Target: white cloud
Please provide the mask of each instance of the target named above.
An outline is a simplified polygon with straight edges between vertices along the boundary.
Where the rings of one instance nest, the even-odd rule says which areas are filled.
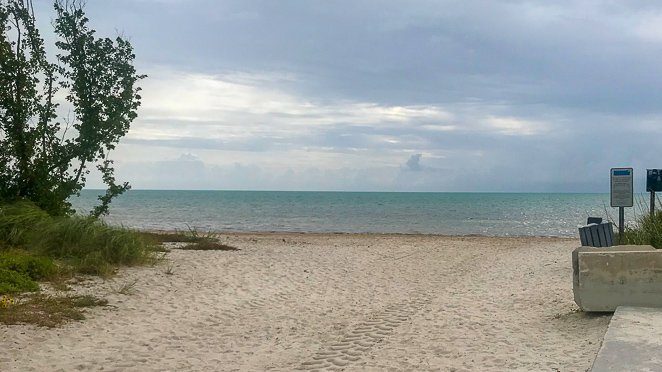
[[[529,136],[544,133],[547,129],[547,125],[538,121],[533,121],[510,117],[501,117],[491,116],[485,121],[489,130],[494,130],[498,133],[511,136]]]
[[[452,115],[438,106],[417,105],[403,106],[394,105],[390,106],[367,102],[344,101],[327,103],[313,101],[273,86],[284,81],[295,81],[293,74],[278,74],[235,72],[225,75],[211,75],[196,73],[187,73],[157,68],[144,83],[143,92],[143,105],[141,109],[141,121],[152,121],[177,120],[198,123],[202,125],[211,123],[229,129],[241,127],[241,134],[253,130],[277,131],[286,127],[290,129],[298,129],[302,126],[308,127],[348,123],[359,125],[406,124],[418,121],[446,121],[451,119]]]

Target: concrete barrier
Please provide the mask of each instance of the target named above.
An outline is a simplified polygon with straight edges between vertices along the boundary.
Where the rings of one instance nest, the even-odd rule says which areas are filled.
[[[662,371],[662,309],[627,307],[618,307],[611,320],[602,345],[592,367],[591,372],[627,371],[631,372],[646,371]]]
[[[573,274],[573,288],[575,301],[582,310],[594,312],[613,312],[619,306],[662,307],[662,250],[657,250],[651,246],[616,246],[604,248],[582,247],[572,252]]]

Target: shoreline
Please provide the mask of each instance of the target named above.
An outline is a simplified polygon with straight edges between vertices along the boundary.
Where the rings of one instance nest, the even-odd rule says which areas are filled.
[[[564,241],[575,240],[579,241],[579,236],[524,235],[494,235],[472,234],[456,234],[417,233],[379,232],[344,232],[340,231],[336,232],[304,231],[282,231],[278,230],[260,231],[215,230],[209,230],[208,232],[215,235],[259,236],[282,235],[315,236],[341,236],[390,237],[396,237],[400,236],[407,237],[467,238],[482,238],[505,239],[539,239],[562,240]],[[167,234],[170,233],[182,233],[186,234],[189,230],[166,229],[132,228],[138,231],[143,232]]]

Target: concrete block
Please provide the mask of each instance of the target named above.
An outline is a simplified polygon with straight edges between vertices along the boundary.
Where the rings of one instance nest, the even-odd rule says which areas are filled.
[[[593,364],[591,372],[632,371],[662,371],[662,309],[630,307],[618,307],[611,320],[600,350]]]
[[[662,250],[657,250],[651,246],[615,246],[605,248],[583,247],[574,250],[572,254],[573,272],[573,288],[575,301],[582,310],[598,312],[613,312],[619,306],[662,307]]]

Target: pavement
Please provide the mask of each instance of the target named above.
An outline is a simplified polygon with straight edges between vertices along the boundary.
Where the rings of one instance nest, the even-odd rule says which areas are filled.
[[[622,371],[641,372],[662,371],[662,309],[658,308],[632,307],[622,306],[616,309],[604,338],[602,346],[595,360],[591,370],[593,372]]]

